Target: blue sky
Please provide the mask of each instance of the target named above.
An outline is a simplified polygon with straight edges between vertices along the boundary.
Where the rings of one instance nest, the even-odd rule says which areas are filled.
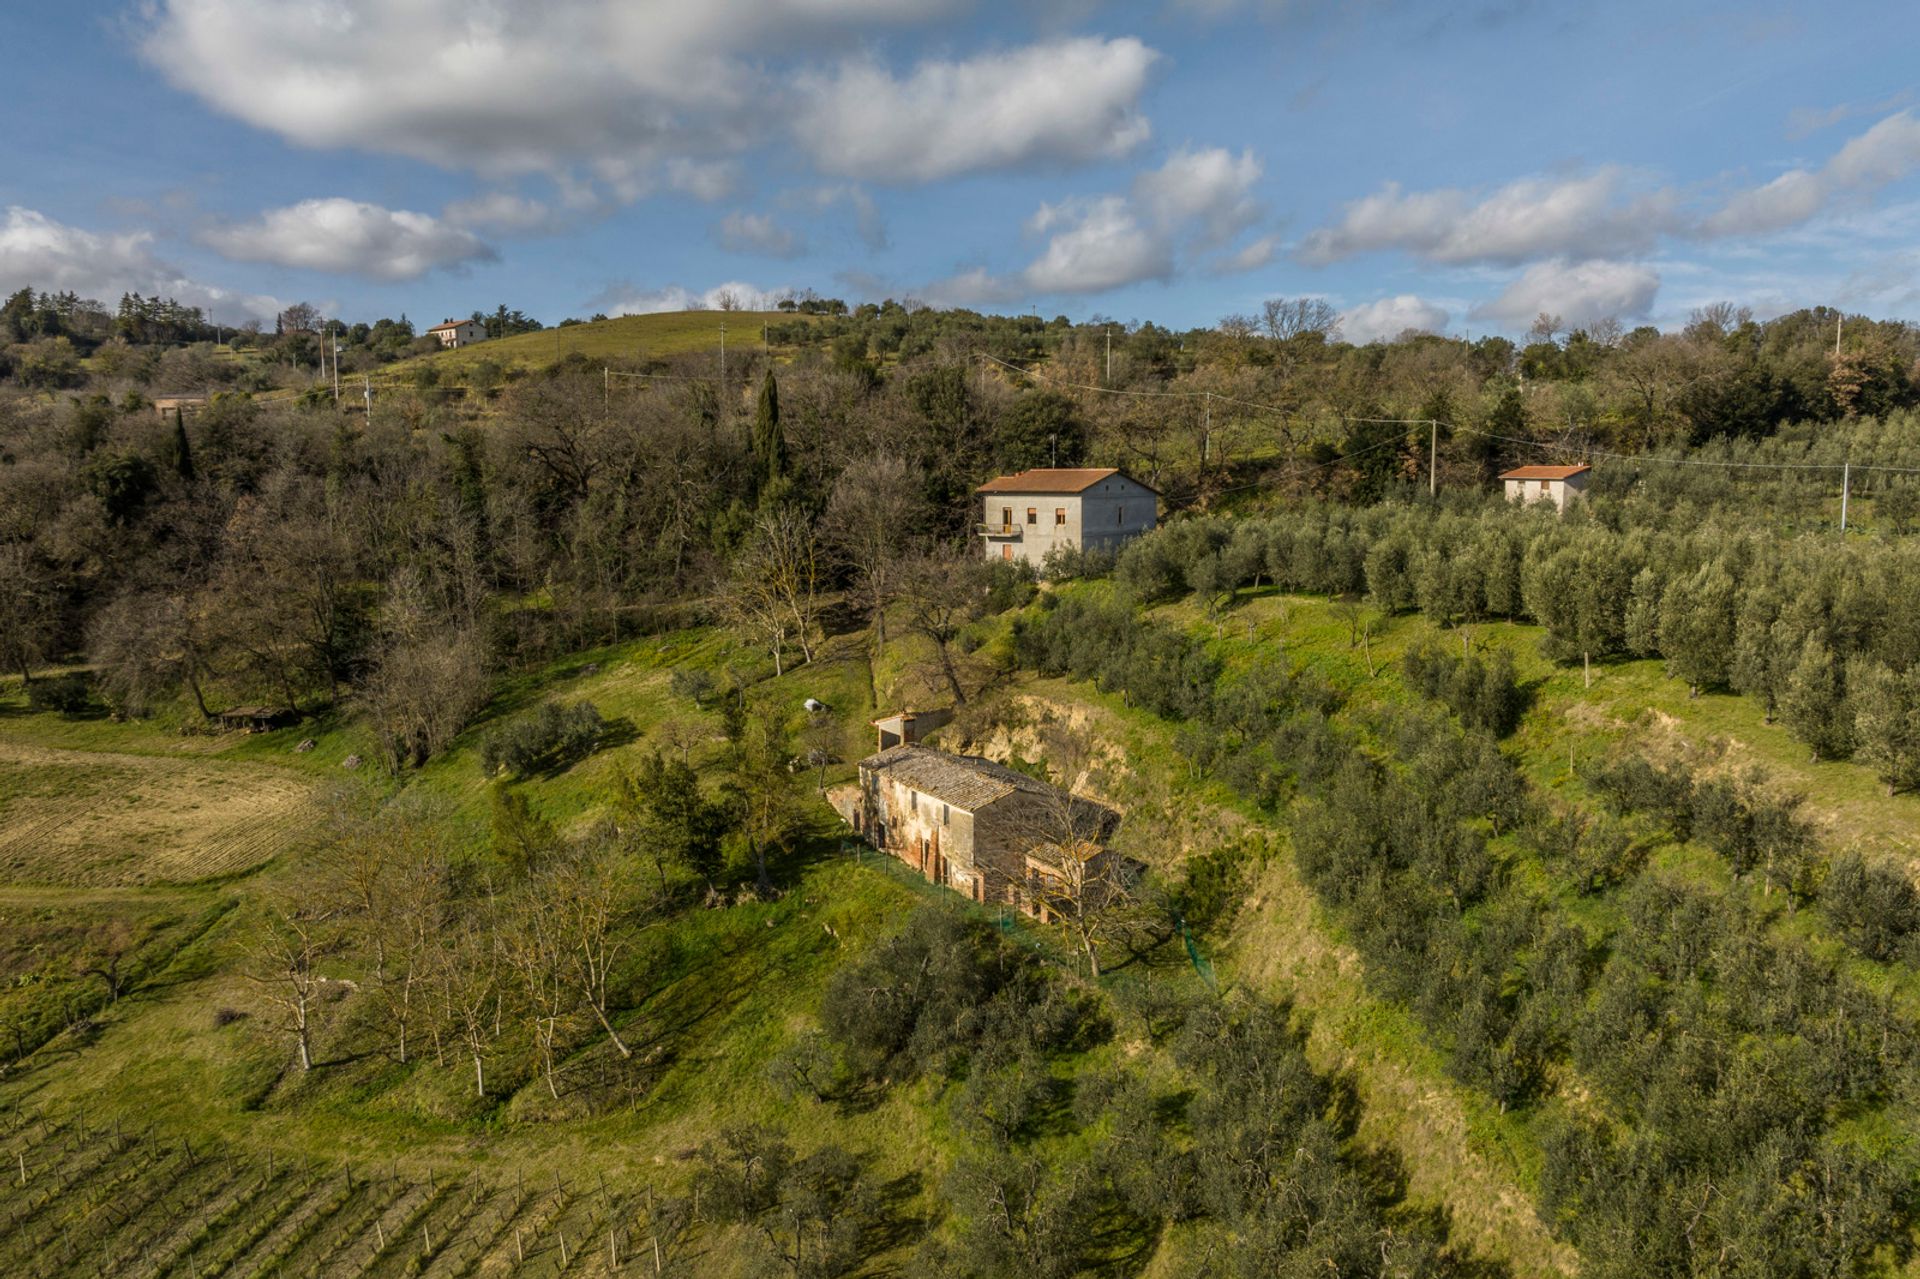
[[[406,313],[418,323],[505,303],[550,322],[590,312],[679,308],[729,286],[746,301],[790,290],[1200,326],[1279,294],[1327,297],[1356,341],[1417,329],[1522,332],[1536,313],[1674,326],[1694,307],[1724,298],[1764,314],[1815,304],[1920,319],[1920,96],[1912,69],[1920,12],[1912,3],[1820,5],[1242,0],[1033,0],[1019,5],[947,0],[178,0],[97,4],[12,0],[0,12],[13,119],[0,148],[0,288],[65,287],[111,302],[124,290],[170,293],[234,321],[304,299],[351,319]]]

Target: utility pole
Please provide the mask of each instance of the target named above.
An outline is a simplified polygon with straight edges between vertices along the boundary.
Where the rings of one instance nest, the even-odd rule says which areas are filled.
[[[726,331],[724,321],[719,325],[720,339],[720,390],[723,403],[726,386],[726,348],[725,341]]]
[[[1850,489],[1850,461],[1843,464],[1843,486],[1840,531],[1843,537],[1847,530]]]
[[[1203,472],[1209,460],[1211,433],[1211,409],[1213,393],[1209,390],[1206,394],[1202,453],[1201,464]]]
[[[1834,351],[1834,358],[1836,362],[1839,360],[1841,352],[1841,342],[1843,318],[1843,314],[1836,314],[1836,335]]]
[[[1438,422],[1430,419],[1430,454],[1429,477],[1429,493],[1431,498],[1437,494],[1437,432]]]
[[[1112,382],[1112,339],[1111,324],[1106,327],[1105,375],[1107,384],[1110,386]]]
[[[328,339],[332,349],[333,377],[333,386],[335,406],[337,411],[340,403],[339,370],[339,358],[340,349],[336,334]]]

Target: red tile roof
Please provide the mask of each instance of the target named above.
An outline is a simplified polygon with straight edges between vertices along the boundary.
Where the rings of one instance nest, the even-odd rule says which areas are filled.
[[[1588,464],[1570,466],[1534,465],[1523,466],[1503,473],[1498,477],[1502,480],[1564,480],[1591,470]]]
[[[1116,476],[1131,479],[1116,468],[1040,468],[1023,471],[1014,475],[997,477],[980,486],[977,492],[986,493],[1067,494],[1083,492],[1099,482]],[[1150,487],[1140,484],[1150,492],[1155,492]]]

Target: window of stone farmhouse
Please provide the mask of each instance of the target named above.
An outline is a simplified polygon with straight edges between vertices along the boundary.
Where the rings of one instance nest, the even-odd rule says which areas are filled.
[[[1029,507],[1026,511],[1026,523],[1029,525],[1037,525],[1037,508]]]
[[[1067,523],[1066,512],[1066,508],[1055,508],[1055,518],[1054,522],[1056,526],[1062,526]]]

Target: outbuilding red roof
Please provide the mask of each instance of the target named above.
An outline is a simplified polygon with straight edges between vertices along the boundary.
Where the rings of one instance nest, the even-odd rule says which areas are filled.
[[[1116,476],[1132,479],[1116,468],[1036,468],[1012,475],[997,477],[980,486],[977,492],[988,493],[1067,494],[1083,492],[1099,482]],[[1155,492],[1148,486],[1140,484],[1150,492]]]
[[[1504,472],[1498,477],[1502,480],[1564,480],[1591,470],[1588,464],[1570,466],[1538,465],[1524,466]]]

